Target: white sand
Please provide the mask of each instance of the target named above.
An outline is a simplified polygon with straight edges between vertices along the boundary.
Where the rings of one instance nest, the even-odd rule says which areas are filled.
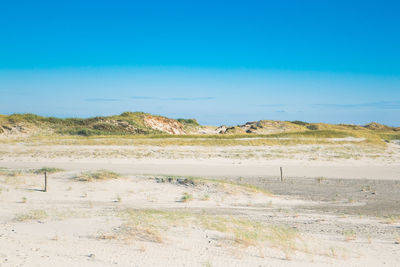
[[[185,147],[117,146],[38,146],[27,144],[0,144],[0,167],[25,169],[29,168],[58,167],[67,170],[62,173],[49,175],[49,192],[41,192],[43,181],[42,175],[30,175],[13,177],[0,176],[0,266],[227,266],[399,266],[400,245],[395,243],[397,237],[390,234],[400,227],[400,221],[396,220],[390,224],[382,224],[382,218],[374,218],[299,211],[299,207],[305,207],[323,204],[285,197],[271,196],[228,185],[220,187],[213,184],[193,187],[159,182],[141,175],[148,174],[179,175],[216,178],[237,177],[279,177],[279,167],[283,167],[284,177],[316,177],[337,178],[400,179],[400,144],[391,144],[384,150],[369,148],[358,151],[356,147],[314,146],[254,147]],[[267,241],[247,246],[236,244],[228,233],[219,232],[196,224],[182,225],[178,222],[159,229],[163,243],[141,240],[104,239],[100,237],[116,234],[126,221],[119,214],[131,209],[196,212],[261,222],[265,225],[284,225],[298,229],[301,239],[296,241],[296,246],[286,254],[280,246]],[[122,179],[89,183],[75,181],[71,178],[83,171],[99,169],[113,170],[127,177]],[[353,240],[345,241],[346,229],[367,229],[373,236],[355,236]],[[48,215],[43,218],[17,221],[18,216],[29,214],[35,210],[44,211]],[[180,202],[185,191],[194,198],[188,202]]]
[[[245,188],[227,185],[220,188],[211,186],[190,187],[167,183],[158,183],[153,179],[135,176],[114,180],[88,183],[75,181],[71,179],[78,171],[50,175],[48,192],[41,192],[43,178],[39,175],[29,175],[2,182],[0,198],[0,266],[205,266],[397,266],[400,255],[400,245],[394,243],[394,239],[377,239],[368,240],[363,236],[356,236],[355,240],[345,241],[344,233],[330,234],[301,233],[301,249],[290,251],[288,259],[283,250],[267,243],[257,247],[251,246],[239,246],[227,241],[225,234],[205,229],[195,225],[172,225],[166,230],[160,230],[163,243],[139,240],[123,241],[118,239],[106,240],[99,238],[102,234],[113,233],[123,224],[123,219],[115,214],[128,209],[155,209],[168,210],[181,209],[211,211],[216,214],[230,214],[229,216],[240,216],[251,220],[269,218],[293,225],[318,221],[326,225],[349,224],[375,227],[381,225],[380,221],[372,218],[361,218],[349,216],[318,214],[303,214],[296,211],[297,206],[319,204],[288,198],[271,196],[260,193],[250,193]],[[49,217],[24,221],[16,221],[15,217],[33,210],[42,210],[47,212]],[[192,194],[194,200],[184,203],[179,201],[184,192]],[[201,200],[205,193],[209,194],[209,199]],[[400,227],[396,223],[382,227]]]
[[[396,180],[400,179],[400,144],[389,144],[386,149],[352,145],[308,145],[286,146],[262,146],[248,147],[244,146],[222,147],[178,146],[157,147],[151,146],[117,146],[113,145],[83,146],[74,145],[64,146],[57,145],[51,146],[40,146],[21,143],[16,145],[0,144],[0,167],[19,168],[50,166],[58,167],[68,170],[81,170],[105,168],[128,174],[159,174],[222,177],[280,177],[279,167],[283,167],[285,177],[306,177],[386,179]]]
[[[313,178],[317,177],[336,178],[375,179],[400,180],[400,164],[390,164],[373,165],[368,162],[350,160],[339,162],[311,162],[307,161],[303,162],[287,160],[272,160],[263,162],[228,160],[197,160],[193,159],[171,160],[154,159],[138,160],[111,159],[107,160],[99,159],[92,159],[70,160],[66,159],[48,160],[49,159],[30,161],[21,159],[13,161],[4,160],[0,162],[0,167],[13,168],[39,168],[45,166],[62,168],[68,170],[108,169],[128,174],[151,174],[174,175],[183,175],[201,177],[280,177],[280,167],[283,166],[283,175],[286,177],[308,177]]]

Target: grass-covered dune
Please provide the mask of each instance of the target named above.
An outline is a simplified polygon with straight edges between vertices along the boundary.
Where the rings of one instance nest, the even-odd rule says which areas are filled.
[[[25,133],[51,133],[63,135],[99,136],[100,135],[130,135],[143,134],[143,135],[172,133],[173,134],[184,134],[188,128],[195,128],[198,124],[196,120],[192,119],[180,119],[176,120],[140,112],[126,112],[119,115],[103,117],[83,118],[65,118],[45,117],[32,114],[22,114],[0,115],[0,133],[8,133],[12,134]]]
[[[194,119],[172,119],[140,112],[126,112],[119,115],[102,117],[84,118],[65,118],[45,117],[32,114],[22,114],[0,115],[0,135],[7,136],[17,136],[21,135],[36,136],[79,136],[99,138],[116,136],[135,139],[144,137],[154,139],[169,139],[170,141],[164,140],[163,143],[170,144],[180,143],[202,144],[214,141],[228,145],[233,142],[237,143],[239,139],[250,139],[251,141],[243,140],[244,143],[254,142],[262,144],[268,144],[272,142],[286,142],[293,143],[293,140],[319,140],[333,138],[345,138],[349,137],[361,139],[368,143],[382,144],[392,140],[400,140],[400,127],[391,127],[373,122],[365,126],[340,124],[336,125],[323,123],[310,123],[299,121],[279,121],[263,120],[230,127],[224,126],[218,127],[202,126]]]

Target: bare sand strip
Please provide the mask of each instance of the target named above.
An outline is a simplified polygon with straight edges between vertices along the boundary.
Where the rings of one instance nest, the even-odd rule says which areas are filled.
[[[44,166],[61,168],[67,170],[85,170],[106,169],[126,174],[139,174],[193,176],[201,177],[232,178],[243,177],[247,178],[258,177],[280,177],[280,168],[282,165],[284,177],[297,178],[295,177],[308,178],[314,178],[319,177],[345,179],[364,179],[387,180],[400,180],[400,164],[396,165],[392,164],[384,165],[373,165],[368,162],[353,161],[335,162],[318,162],[278,161],[256,162],[252,161],[206,160],[197,160],[193,159],[175,160],[145,159],[147,160],[122,160],[118,159],[114,160],[65,160],[61,159],[53,160],[41,159],[37,161],[27,161],[19,159],[18,161],[0,161],[0,167],[11,168],[39,168]]]

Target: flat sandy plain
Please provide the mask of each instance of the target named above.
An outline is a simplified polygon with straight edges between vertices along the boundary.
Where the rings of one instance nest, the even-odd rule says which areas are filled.
[[[257,146],[235,145],[226,146],[210,145],[162,145],[161,141],[132,142],[103,140],[84,143],[80,140],[22,140],[2,140],[0,144],[0,266],[397,266],[400,258],[400,145],[395,142],[382,146],[362,145],[356,140],[332,140],[328,143],[312,144]],[[63,169],[48,173],[48,191],[43,193],[43,167]],[[280,167],[283,167],[283,181],[280,180]]]

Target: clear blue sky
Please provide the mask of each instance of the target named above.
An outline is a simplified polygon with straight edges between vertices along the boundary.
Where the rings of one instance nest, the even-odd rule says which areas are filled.
[[[85,116],[117,114],[126,111],[142,111],[174,117],[196,117],[203,124],[236,124],[251,120],[266,119],[317,121],[339,123],[365,123],[373,121],[400,126],[400,1],[394,1],[215,1],[39,1],[2,0],[0,4],[0,113],[6,114],[26,112],[57,116]]]

